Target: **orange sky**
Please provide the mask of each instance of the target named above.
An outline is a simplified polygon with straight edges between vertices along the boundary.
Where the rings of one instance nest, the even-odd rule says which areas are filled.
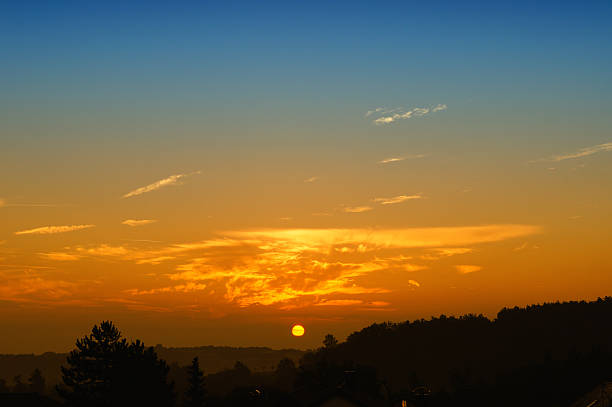
[[[373,322],[411,320],[441,314],[483,313],[492,317],[503,307],[548,301],[590,299],[612,294],[612,182],[612,123],[608,13],[581,5],[556,4],[553,12],[540,4],[505,11],[487,4],[459,10],[441,3],[401,4],[383,8],[302,3],[225,9],[222,3],[196,3],[175,9],[164,3],[149,2],[145,8],[127,2],[28,8],[16,3],[0,15],[0,37],[6,46],[0,76],[0,353],[64,351],[102,319],[113,319],[127,336],[172,346],[216,344],[306,348],[318,346],[327,332],[340,338]],[[299,322],[307,328],[304,337],[291,337],[289,328]]]

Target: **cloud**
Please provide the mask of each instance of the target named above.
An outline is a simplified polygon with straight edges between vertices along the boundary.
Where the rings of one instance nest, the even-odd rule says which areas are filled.
[[[372,210],[373,208],[369,206],[358,206],[356,207],[345,207],[343,210],[344,212],[349,213],[360,213]]]
[[[39,256],[49,260],[64,261],[74,261],[80,259],[80,256],[72,254],[59,252],[50,252],[46,253],[39,253]]]
[[[67,248],[65,253],[85,260],[96,258],[114,261],[129,261],[144,270],[153,271],[154,278],[146,281],[147,285],[135,283],[122,292],[126,298],[141,301],[142,306],[161,307],[168,300],[175,306],[199,303],[203,297],[217,308],[232,307],[269,306],[279,309],[293,309],[321,304],[316,309],[323,310],[326,306],[375,308],[374,300],[385,300],[384,295],[395,290],[419,289],[420,274],[428,267],[420,264],[419,251],[433,252],[440,256],[467,253],[475,245],[526,237],[541,232],[539,226],[515,224],[493,224],[472,226],[420,228],[330,228],[300,229],[296,228],[254,229],[219,231],[217,237],[201,241],[166,244],[155,242],[139,242],[122,245],[101,245]],[[43,255],[50,259],[70,258],[52,251]],[[163,262],[172,264],[164,267],[151,266]],[[403,284],[399,285],[390,283],[402,278]]]
[[[438,105],[432,108],[432,112],[435,112],[447,110],[447,105],[445,104],[438,104]]]
[[[583,157],[602,152],[612,151],[612,142],[608,142],[610,143],[606,143],[584,148],[579,150],[576,152],[563,155],[553,156],[551,160],[554,161],[561,161],[569,159],[573,159]]]
[[[404,202],[410,200],[420,199],[424,198],[420,194],[416,194],[414,195],[401,195],[389,198],[376,198],[372,201],[385,205],[396,204]]]
[[[365,117],[368,117],[375,113],[378,113],[383,111],[384,109],[385,108],[379,107],[372,110],[370,110],[365,113]]]
[[[76,284],[71,282],[60,280],[51,280],[35,275],[23,274],[11,277],[0,285],[0,300],[23,303],[49,303],[58,304],[58,300],[72,295]]]
[[[200,170],[192,173],[186,174],[182,174],[172,175],[164,179],[155,182],[146,186],[138,188],[127,193],[122,198],[127,198],[140,195],[149,192],[154,191],[163,187],[174,185],[180,185],[180,180],[195,174],[200,174]]]
[[[460,274],[467,274],[475,272],[482,270],[482,266],[472,265],[456,265],[455,267]]]
[[[244,307],[255,305],[275,305],[294,308],[321,303],[320,297],[331,295],[352,295],[351,301],[364,301],[361,296],[388,293],[393,287],[372,286],[364,276],[387,271],[402,272],[416,272],[426,267],[409,262],[411,257],[397,254],[397,250],[406,249],[431,248],[437,250],[447,250],[447,254],[468,252],[469,248],[459,246],[493,242],[539,233],[540,227],[530,225],[486,225],[459,227],[392,229],[275,229],[232,231],[222,232],[234,242],[234,246],[205,251],[201,256],[177,267],[175,272],[167,277],[173,281],[202,283],[207,285],[206,289],[222,294],[222,301]],[[410,278],[407,283],[414,288],[420,287],[420,282]],[[170,291],[177,284],[167,285]],[[332,302],[324,305],[338,305],[343,304]],[[355,261],[357,253],[360,261]]]
[[[351,306],[363,304],[363,300],[345,299],[338,299],[336,300],[323,300],[319,302],[314,304],[316,306]]]
[[[141,226],[157,222],[157,220],[149,219],[136,220],[134,219],[128,219],[124,221],[123,220],[122,224],[127,225],[133,227],[137,226]]]
[[[316,181],[320,178],[316,176],[314,176],[304,180],[305,183],[311,183]]]
[[[544,159],[536,160],[531,162],[546,161],[559,162],[561,161],[589,156],[598,153],[603,152],[612,151],[612,142],[611,142],[601,144],[584,148],[572,153],[557,155]]]
[[[59,226],[47,226],[26,230],[15,232],[15,235],[36,234],[53,234],[62,233],[80,230],[91,228],[95,227],[95,225],[88,224],[90,225],[81,225]]]
[[[387,158],[380,161],[378,163],[384,164],[396,162],[402,161],[406,159],[405,157],[390,157],[392,158]]]
[[[134,295],[146,295],[162,293],[175,292],[185,293],[204,290],[206,288],[206,284],[189,282],[191,283],[175,285],[176,286],[158,288],[146,290],[133,289],[127,290],[127,293]]]
[[[373,120],[373,123],[379,125],[389,124],[399,120],[409,119],[415,117],[422,117],[428,114],[443,111],[447,109],[447,105],[443,104],[439,104],[432,108],[426,107],[417,107],[406,111],[398,109],[390,110],[385,110],[381,108],[378,108],[372,111],[366,112],[366,117],[376,114],[381,116]]]
[[[541,232],[541,228],[535,225],[513,224],[494,224],[492,225],[448,227],[415,228],[393,229],[270,229],[234,232],[226,232],[228,236],[243,239],[285,241],[295,246],[317,250],[333,245],[344,246],[360,244],[370,248],[439,248],[447,246],[452,247],[494,242],[537,234]]]
[[[400,157],[394,157],[386,158],[378,162],[380,164],[385,164],[397,162],[402,161],[409,159],[415,159],[422,158],[426,157],[426,154],[414,154],[416,155],[412,155]]]
[[[0,198],[0,207],[6,206],[6,201],[4,199]]]

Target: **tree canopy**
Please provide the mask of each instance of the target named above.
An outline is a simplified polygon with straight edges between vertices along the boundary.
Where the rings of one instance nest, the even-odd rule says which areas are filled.
[[[76,347],[67,358],[67,367],[62,366],[62,377],[63,383],[57,390],[69,406],[129,406],[140,405],[165,407],[173,404],[174,399],[173,386],[167,382],[168,365],[158,358],[152,347],[147,347],[139,340],[128,342],[111,321],[104,321],[98,326],[94,326],[90,334],[76,341]]]

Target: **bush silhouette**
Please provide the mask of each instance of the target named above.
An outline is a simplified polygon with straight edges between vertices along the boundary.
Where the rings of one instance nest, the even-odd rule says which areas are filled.
[[[30,391],[35,393],[42,394],[45,392],[45,380],[40,369],[36,368],[32,373],[28,379]]]
[[[152,347],[146,348],[140,340],[128,343],[111,321],[104,321],[98,326],[94,326],[90,335],[76,340],[76,347],[67,358],[68,367],[62,367],[63,386],[58,386],[58,391],[68,406],[133,406],[140,405],[165,407],[172,406],[174,401],[173,385],[167,382],[168,365],[158,358]]]

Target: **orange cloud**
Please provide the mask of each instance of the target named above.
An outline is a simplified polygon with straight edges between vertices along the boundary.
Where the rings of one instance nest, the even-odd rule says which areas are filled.
[[[189,174],[180,174],[172,175],[168,177],[150,184],[143,187],[138,188],[127,193],[122,198],[128,198],[140,195],[149,192],[154,191],[167,186],[176,185],[180,185],[180,180],[184,178],[195,174],[199,174],[201,171],[197,171]]]
[[[137,226],[141,226],[157,222],[157,220],[151,219],[143,219],[139,220],[133,219],[128,219],[124,221],[123,220],[122,224],[133,227]]]
[[[475,272],[482,270],[482,266],[472,265],[456,265],[455,267],[460,274],[467,274]]]
[[[383,205],[387,205],[401,203],[410,200],[421,199],[424,197],[423,196],[419,194],[416,194],[412,195],[401,195],[389,198],[376,198],[372,201],[379,203]]]
[[[47,226],[26,230],[15,232],[16,235],[37,234],[52,234],[63,233],[80,230],[91,228],[95,227],[95,225],[88,224],[90,225],[81,225],[59,226]]]
[[[347,207],[343,209],[345,211],[343,212],[352,213],[360,213],[372,210],[373,208],[369,206],[360,206],[356,207]]]
[[[80,259],[80,257],[76,255],[67,253],[55,252],[51,252],[47,253],[39,253],[39,256],[44,258],[46,259],[60,261],[74,261]]]

